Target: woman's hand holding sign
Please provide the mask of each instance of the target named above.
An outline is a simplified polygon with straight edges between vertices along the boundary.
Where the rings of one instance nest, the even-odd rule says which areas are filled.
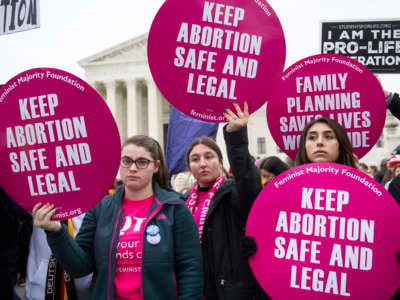
[[[249,114],[248,109],[248,105],[246,101],[244,103],[244,108],[242,112],[241,108],[234,100],[233,105],[236,111],[236,113],[235,113],[227,107],[226,108],[224,114],[225,118],[229,121],[228,122],[226,129],[227,132],[232,132],[237,131],[242,128],[246,126],[247,126],[248,122]]]
[[[42,205],[39,201],[33,208],[32,214],[33,216],[34,225],[45,230],[50,231],[58,231],[60,230],[62,226],[60,222],[61,221],[52,221],[51,218],[55,212],[57,210],[56,209],[53,204],[46,203],[48,204]]]

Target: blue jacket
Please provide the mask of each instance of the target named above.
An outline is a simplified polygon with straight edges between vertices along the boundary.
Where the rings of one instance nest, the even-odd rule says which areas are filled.
[[[161,242],[155,245],[148,243],[144,235],[143,245],[142,280],[142,299],[147,300],[192,299],[201,300],[203,293],[203,282],[201,251],[196,224],[190,212],[182,199],[174,191],[162,189],[156,183],[154,189],[156,197],[151,207],[146,222],[146,226],[154,224],[160,228]],[[94,208],[87,213],[80,230],[74,241],[67,233],[66,226],[57,232],[47,232],[48,243],[57,259],[72,277],[80,277],[93,272],[93,285],[91,289],[90,299],[114,299],[114,277],[117,245],[124,216],[121,206],[124,193],[124,189],[118,189],[113,196],[107,196]]]

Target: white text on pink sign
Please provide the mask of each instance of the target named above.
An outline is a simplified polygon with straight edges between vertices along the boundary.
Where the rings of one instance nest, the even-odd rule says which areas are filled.
[[[27,123],[6,128],[7,144],[7,148],[29,148],[29,150],[14,151],[9,153],[9,159],[11,163],[11,168],[14,173],[27,173],[35,171],[49,169],[47,159],[48,155],[52,155],[55,159],[55,165],[49,167],[53,170],[56,168],[64,168],[63,171],[30,175],[26,176],[31,196],[52,194],[79,191],[80,189],[75,179],[75,175],[73,170],[67,168],[74,166],[88,164],[92,162],[90,147],[88,143],[76,143],[59,145],[55,146],[53,153],[48,153],[45,147],[32,149],[32,148],[38,145],[43,145],[65,141],[87,138],[87,131],[84,116],[59,119],[44,120],[48,117],[54,117],[59,106],[59,98],[57,94],[47,94],[18,99],[20,115],[22,121],[33,120],[38,119],[38,122],[31,123]]]
[[[176,47],[174,62],[175,67],[201,71],[203,73],[192,72],[188,73],[186,93],[191,94],[203,95],[232,100],[238,100],[235,93],[236,81],[232,76],[253,79],[257,77],[258,60],[249,56],[259,56],[261,52],[262,36],[226,29],[210,26],[204,26],[182,22],[179,31],[176,41],[184,45]],[[234,27],[238,27],[240,22],[245,20],[245,10],[242,8],[206,1],[205,0],[201,22]],[[209,48],[234,52],[239,52],[242,56],[230,54],[223,54],[221,59],[218,52],[209,50]],[[223,60],[223,67],[216,68],[216,61]],[[188,48],[183,46],[187,44],[197,46],[197,48]],[[199,46],[203,47],[208,50],[199,50]],[[211,73],[218,74],[213,76]]]

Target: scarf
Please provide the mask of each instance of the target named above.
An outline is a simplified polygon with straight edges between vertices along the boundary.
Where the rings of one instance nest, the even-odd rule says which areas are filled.
[[[74,282],[72,278],[62,269],[61,265],[57,261],[53,253],[49,260],[46,281],[45,300],[76,300],[77,298],[76,290]],[[67,223],[68,229],[69,234],[74,238],[74,232],[72,220],[68,218],[67,222],[63,221],[64,224]]]
[[[186,202],[187,205],[193,216],[194,216],[197,210],[201,208],[201,215],[198,221],[196,221],[199,234],[200,242],[202,242],[202,238],[205,220],[210,206],[211,201],[216,192],[223,182],[225,178],[222,174],[221,176],[217,178],[213,185],[207,193],[206,198],[200,208],[198,201],[199,199],[198,180],[194,185]]]

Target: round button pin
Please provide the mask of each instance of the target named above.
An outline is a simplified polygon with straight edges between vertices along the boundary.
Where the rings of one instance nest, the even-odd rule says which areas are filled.
[[[146,229],[146,233],[151,236],[155,236],[155,235],[159,234],[160,230],[158,226],[156,225],[149,225]]]
[[[156,245],[160,243],[161,239],[161,237],[158,233],[157,235],[151,236],[152,235],[147,235],[146,240],[147,238],[148,243],[153,244],[151,245]]]

